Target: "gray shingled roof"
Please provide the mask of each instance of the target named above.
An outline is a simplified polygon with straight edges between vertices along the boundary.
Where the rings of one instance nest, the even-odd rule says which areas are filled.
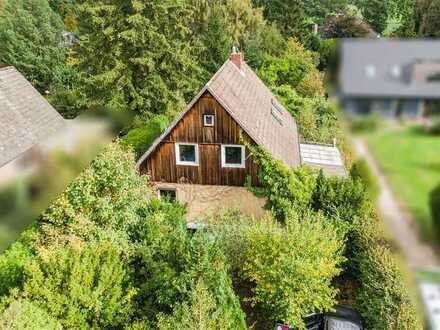
[[[282,160],[287,166],[294,167],[300,165],[299,146],[299,140],[296,122],[289,112],[279,105],[275,97],[247,64],[243,61],[241,70],[228,59],[219,70],[192,101],[187,108],[173,123],[151,146],[138,162],[138,167],[171,131],[177,123],[199,98],[206,91],[210,92],[225,109],[239,124],[242,128],[257,144],[266,148],[272,155],[276,159]],[[272,101],[278,105],[279,112],[278,119],[272,115]]]
[[[21,154],[53,133],[64,125],[64,120],[59,114],[17,70],[13,67],[0,68],[0,167],[17,157]]]
[[[417,71],[421,71],[430,66],[434,73],[439,71],[440,51],[440,41],[432,40],[401,40],[379,39],[375,40],[357,39],[347,39],[342,42],[340,77],[339,76],[341,96],[351,97],[387,97],[440,99],[440,82],[430,83],[426,82],[417,77]]]

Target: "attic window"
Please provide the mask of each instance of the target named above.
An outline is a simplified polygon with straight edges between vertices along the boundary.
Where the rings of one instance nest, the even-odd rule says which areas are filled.
[[[210,127],[214,126],[214,115],[210,115],[206,114],[208,115],[203,115],[203,118],[204,126],[212,126]]]

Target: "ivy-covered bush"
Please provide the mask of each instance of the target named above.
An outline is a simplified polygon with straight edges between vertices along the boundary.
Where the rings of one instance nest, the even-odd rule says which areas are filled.
[[[301,210],[308,209],[315,184],[315,179],[310,169],[305,167],[300,167],[294,170],[288,168],[285,164],[278,160],[274,160],[270,154],[262,148],[250,145],[246,145],[252,154],[254,160],[259,167],[258,179],[262,186],[261,192],[267,199],[266,207],[273,213],[278,220],[282,222],[288,218],[293,209]]]
[[[350,170],[350,177],[354,180],[360,180],[366,188],[366,192],[368,193],[371,200],[374,201],[377,199],[379,192],[379,185],[378,181],[376,177],[372,172],[366,160],[362,158],[357,160],[352,166]]]
[[[325,143],[330,143],[335,138],[340,139],[342,135],[337,116],[337,111],[334,105],[324,98],[316,96],[314,97],[304,97],[287,85],[282,85],[271,88],[279,100],[296,120],[299,132],[306,141]]]

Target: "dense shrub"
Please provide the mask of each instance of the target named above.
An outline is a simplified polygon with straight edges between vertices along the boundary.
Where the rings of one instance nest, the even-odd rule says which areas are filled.
[[[365,193],[365,189],[362,182],[357,181],[350,178],[326,177],[321,170],[316,180],[316,185],[312,196],[311,205],[314,210],[322,212],[329,218],[336,218],[350,223],[357,217],[371,212],[371,206]]]
[[[158,328],[161,330],[171,330],[175,329],[188,330],[204,329],[209,330],[219,330],[240,329],[237,325],[230,321],[234,319],[218,306],[215,298],[204,284],[202,280],[200,280],[191,292],[188,301],[176,305],[171,315],[167,316],[162,313],[159,317]],[[246,329],[247,327],[242,324],[241,329]]]
[[[343,12],[345,13],[340,13],[326,17],[323,25],[322,32],[325,38],[360,38],[367,37],[370,33],[374,33],[368,24],[358,17],[349,14],[351,13]]]
[[[269,324],[277,320],[282,320],[296,326],[301,326],[303,317],[314,311],[331,309],[335,302],[335,296],[337,292],[331,285],[332,279],[341,271],[340,266],[342,262],[343,230],[336,224],[329,223],[320,217],[303,217],[293,216],[287,220],[285,226],[270,218],[257,220],[247,218],[236,212],[230,212],[220,217],[208,219],[210,233],[223,249],[231,263],[232,275],[237,287],[242,289],[241,296],[243,304],[250,302],[252,306],[262,313]],[[251,294],[242,288],[250,288]]]
[[[132,299],[135,292],[129,283],[129,270],[123,259],[121,248],[109,242],[89,243],[85,245],[73,243],[34,260],[25,267],[26,280],[23,291],[24,296],[38,306],[48,311],[50,315],[54,317],[66,328],[105,328],[122,326],[127,323],[133,310]]]
[[[409,298],[400,272],[391,253],[378,229],[378,220],[370,201],[362,180],[357,179],[362,175],[353,170],[353,178],[326,177],[321,171],[316,179],[304,179],[304,182],[309,182],[312,192],[308,192],[299,199],[294,188],[284,181],[296,171],[282,167],[278,168],[264,151],[252,149],[255,158],[262,164],[261,181],[264,186],[262,190],[273,205],[273,209],[278,218],[286,220],[294,214],[305,214],[310,213],[309,207],[315,212],[322,214],[339,228],[344,228],[346,243],[344,254],[347,260],[344,264],[344,278],[353,278],[357,289],[354,296],[358,309],[362,315],[365,326],[369,329],[420,329],[413,305]],[[245,263],[253,273],[257,282],[254,290],[260,285],[262,292],[255,291],[250,299],[254,302],[262,302],[266,309],[274,308],[268,314],[283,317],[275,311],[283,311],[285,300],[281,299],[275,300],[280,305],[271,305],[272,295],[283,282],[284,278],[276,277],[278,267],[284,271],[285,279],[295,272],[285,270],[295,261],[295,252],[306,248],[291,248],[288,261],[283,259],[283,265],[275,264],[276,257],[281,257],[278,242],[290,246],[292,240],[280,236],[270,240],[272,249],[264,249],[265,244],[251,246],[249,239],[244,240],[236,235],[230,235],[231,240],[226,239],[226,247],[236,245],[235,252],[250,251],[249,260],[245,258]],[[239,229],[234,231],[246,235],[253,226],[249,225],[238,225]],[[263,229],[270,230],[272,235],[277,235],[277,229],[268,229],[267,224],[260,224]],[[334,235],[339,231],[333,228],[324,237]],[[222,230],[221,238],[229,237],[229,231]],[[242,264],[243,256],[231,258]],[[312,233],[306,234],[303,228],[302,236],[313,237]],[[255,235],[260,238],[264,236],[257,231]],[[268,265],[272,265],[260,272],[257,271]],[[313,257],[313,251],[306,251]],[[298,322],[290,318],[288,322]],[[303,296],[297,298],[304,302]],[[300,237],[295,239],[301,241]]]
[[[122,144],[130,146],[134,149],[136,158],[139,158],[149,147],[158,136],[166,129],[169,124],[169,120],[167,116],[163,115],[156,115],[141,127],[137,127],[132,129],[124,136],[122,140]]]
[[[98,155],[76,180],[70,184],[67,188],[41,216],[39,220],[39,235],[36,243],[39,249],[46,247],[52,249],[57,245],[72,240],[108,239],[117,241],[121,244],[127,241],[128,229],[139,220],[138,209],[145,204],[149,191],[146,178],[139,176],[135,168],[135,159],[133,153],[125,151],[118,143],[113,143],[107,147],[105,151]]]
[[[254,284],[252,296],[249,300],[254,304],[260,305],[273,321],[282,320],[294,326],[303,326],[302,318],[308,314],[317,311],[322,311],[331,309],[335,303],[335,296],[337,292],[331,285],[332,279],[340,273],[340,265],[343,260],[341,255],[343,244],[336,232],[335,228],[316,219],[315,220],[299,222],[295,220],[288,221],[284,228],[272,221],[262,221],[258,224],[250,228],[245,237],[249,245],[245,255],[245,262],[243,266],[243,277]]]
[[[0,255],[0,297],[7,295],[12,288],[21,288],[24,278],[24,268],[28,261],[31,259],[32,253],[28,246],[17,240],[7,251]]]
[[[358,133],[370,133],[375,131],[379,129],[382,125],[382,119],[379,114],[375,113],[372,113],[368,115],[367,116],[354,119],[353,120],[351,124],[351,128],[353,132]]]
[[[305,49],[297,40],[289,39],[285,53],[281,56],[276,57],[268,56],[258,71],[260,77],[269,87],[274,87],[286,85],[294,89],[300,95],[304,97],[324,96],[324,88],[320,73],[316,68],[319,62],[319,55],[310,51]]]
[[[139,288],[137,296],[137,312],[140,318],[153,321],[159,313],[165,315],[179,312],[175,309],[179,305],[186,306],[191,303],[191,293],[199,281],[203,281],[204,285],[212,298],[216,313],[224,322],[228,321],[233,329],[242,329],[246,327],[243,314],[238,300],[232,288],[232,283],[228,273],[228,265],[219,246],[203,233],[198,233],[192,236],[188,233],[182,211],[182,207],[177,204],[154,200],[144,209],[145,220],[139,223],[132,235],[137,244],[134,260],[135,281]]]
[[[434,223],[439,234],[440,234],[440,185],[438,185],[430,194],[430,202],[429,200],[430,205],[431,213]]]
[[[278,98],[295,119],[298,125],[299,132],[306,141],[328,143],[334,138],[339,138],[341,135],[341,131],[339,125],[335,106],[327,100],[321,97],[302,97],[293,89],[287,85],[283,85],[272,88],[273,91]]]
[[[19,299],[12,302],[3,312],[0,316],[0,329],[16,330],[20,330],[24,329],[29,330],[38,330],[42,329],[49,330],[61,330],[63,329],[60,323],[54,318],[49,315],[46,311],[27,299]]]
[[[375,201],[377,198],[380,190],[378,181],[376,177],[372,172],[366,160],[364,159],[358,159],[352,166],[350,170],[350,177],[354,180],[360,180],[363,184],[371,199],[371,200]]]

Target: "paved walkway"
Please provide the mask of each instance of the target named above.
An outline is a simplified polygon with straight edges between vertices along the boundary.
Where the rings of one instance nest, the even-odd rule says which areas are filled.
[[[408,266],[414,271],[420,268],[433,268],[440,267],[440,260],[435,254],[433,249],[430,245],[423,242],[419,236],[418,230],[410,214],[400,206],[379,166],[369,151],[364,141],[356,137],[353,141],[357,154],[361,157],[365,158],[373,172],[377,177],[381,190],[378,201],[378,208],[380,214],[407,262]]]

